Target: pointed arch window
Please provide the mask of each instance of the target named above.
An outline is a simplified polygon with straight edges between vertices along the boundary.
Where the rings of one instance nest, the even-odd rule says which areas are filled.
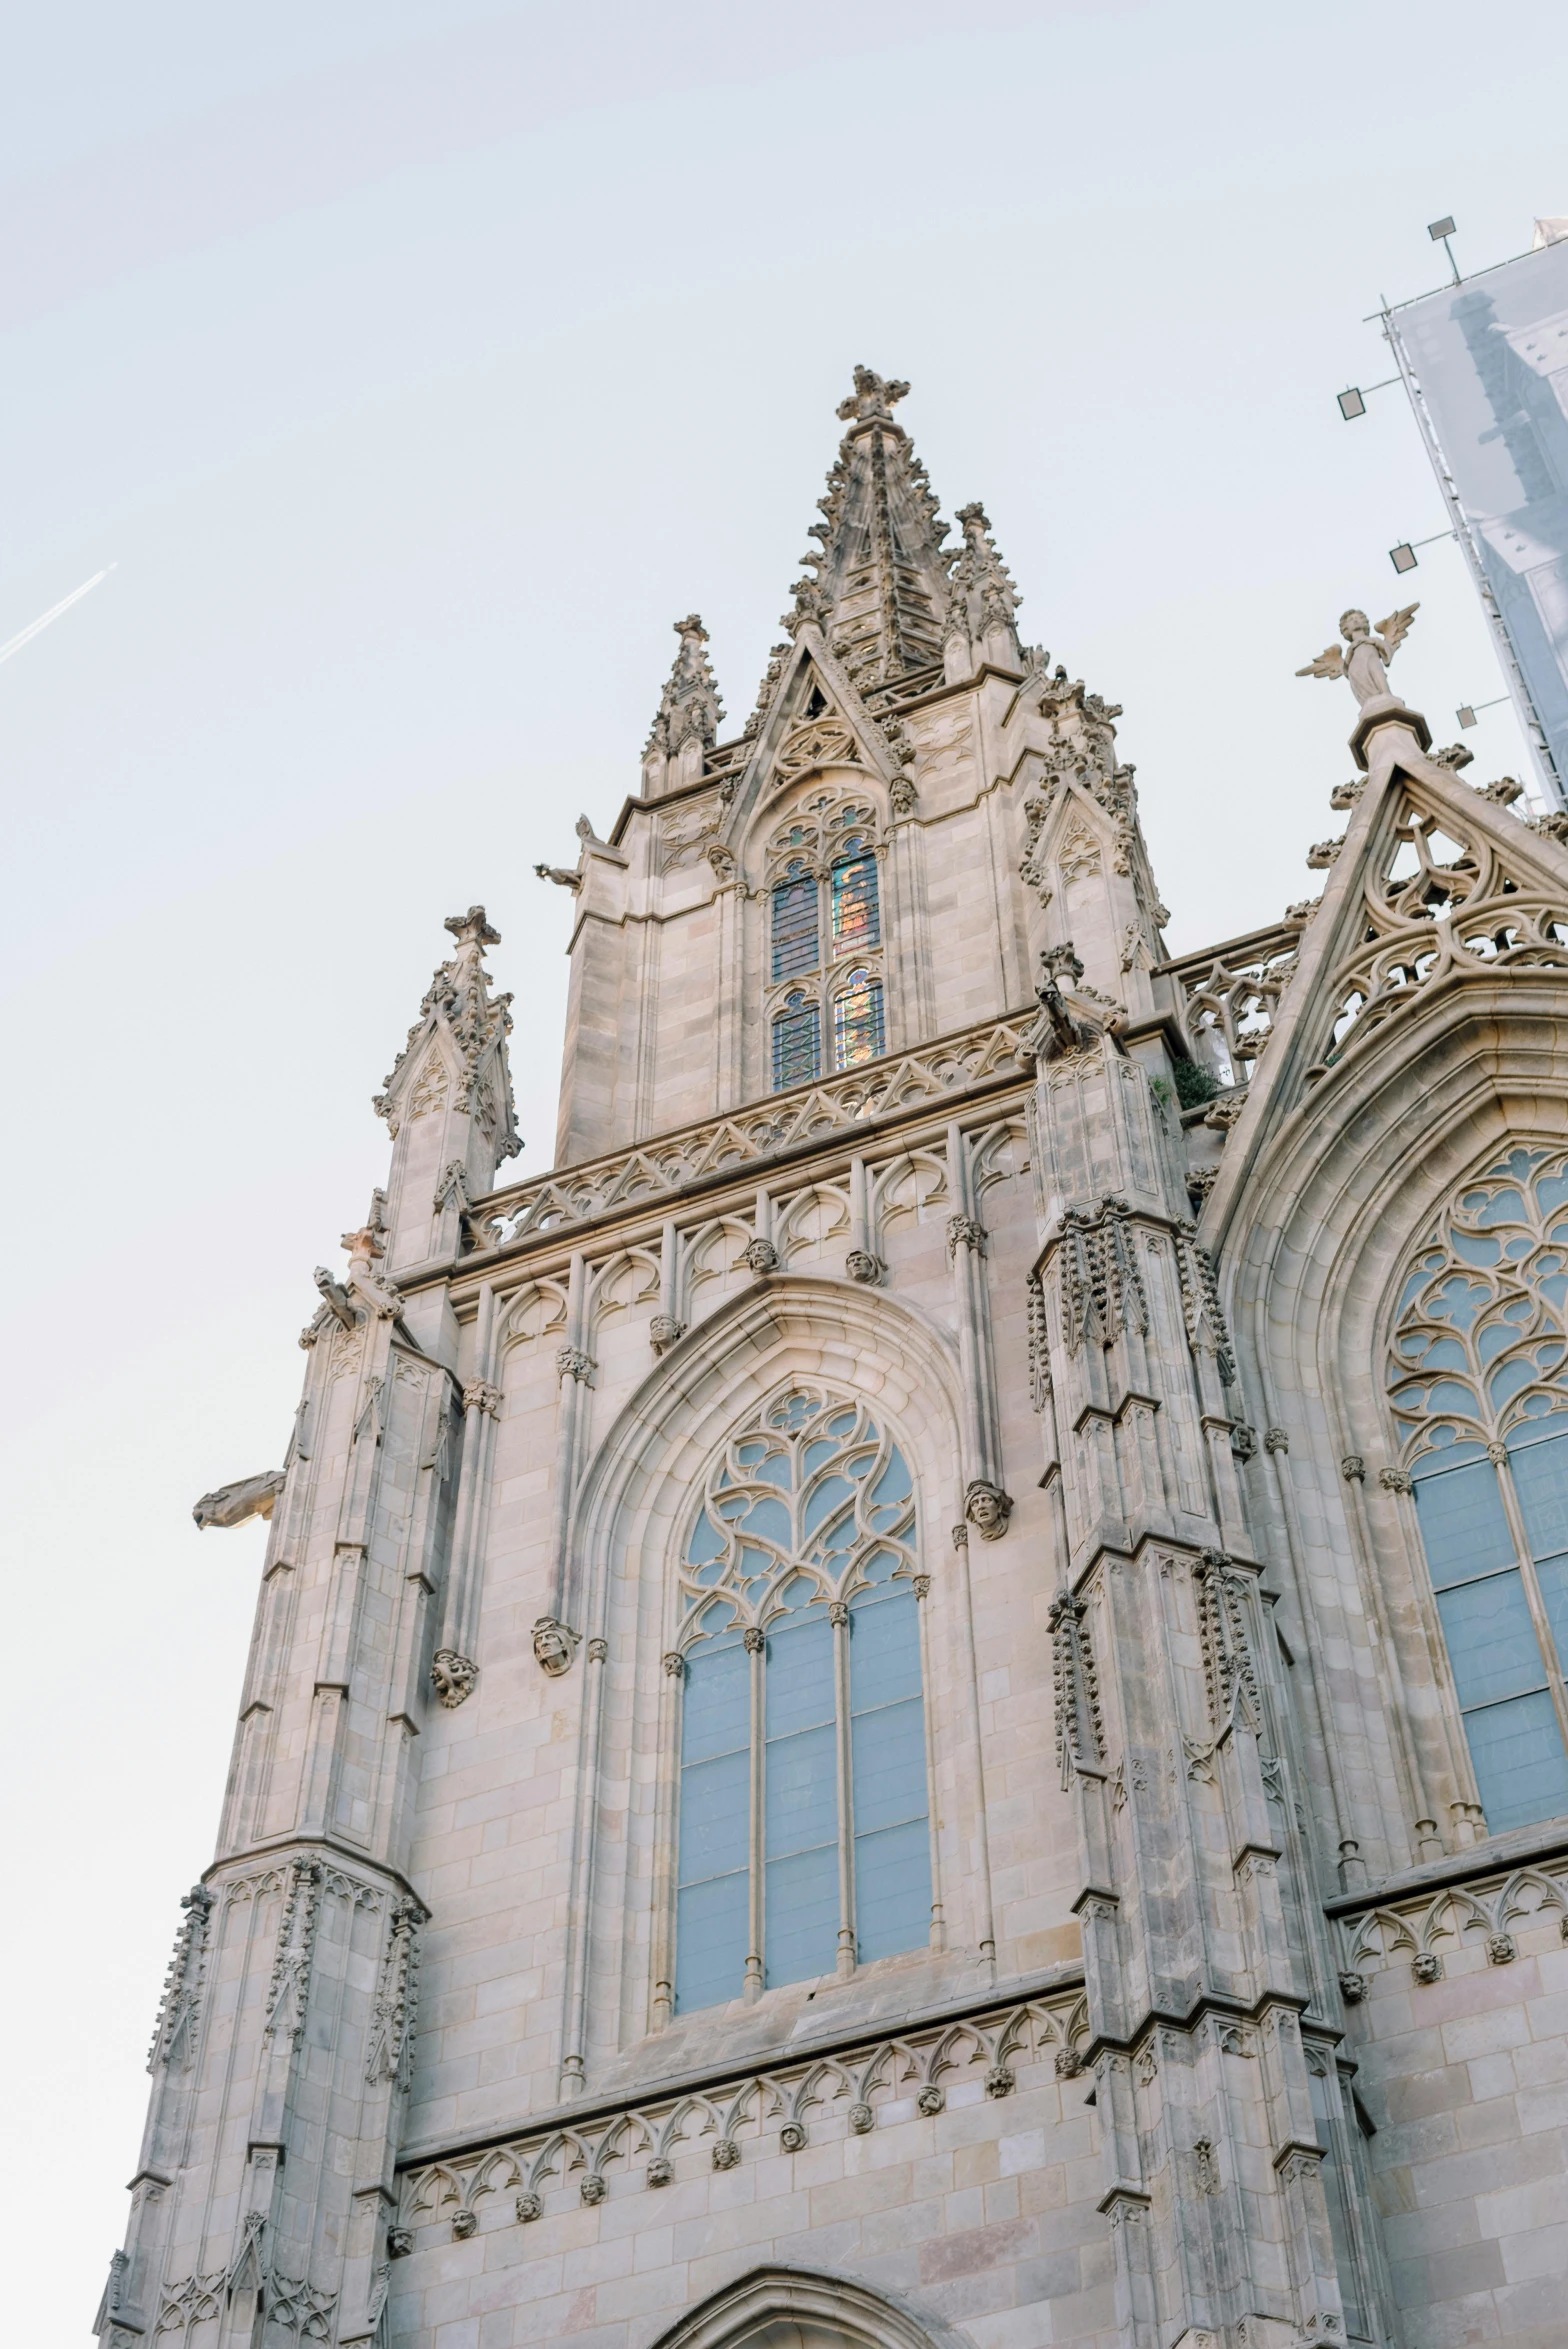
[[[932,1877],[921,1630],[914,1579],[915,1503],[904,1457],[862,1405],[797,1387],[732,1438],[712,1470],[682,1568],[683,1678],[674,2003],[688,2011],[927,1945],[932,1927]]]
[[[819,1001],[814,989],[809,995],[799,988],[791,989],[773,1020],[773,1083],[775,1091],[817,1078],[821,1068],[821,1023]]]
[[[1401,1293],[1389,1367],[1390,1399],[1404,1442],[1431,1583],[1487,1824],[1492,1833],[1568,1812],[1568,1228],[1568,1152],[1518,1148],[1508,1153],[1453,1197],[1412,1261]]]
[[[769,1015],[773,1089],[817,1078],[825,1063],[838,1072],[885,1053],[886,1033],[881,962],[882,933],[878,861],[871,808],[863,801],[836,803],[825,793],[775,838],[770,907],[769,966],[772,984],[789,990],[773,1000]]]
[[[834,1066],[841,1070],[880,1057],[885,1048],[882,983],[868,970],[859,969],[852,972],[833,1003]]]
[[[820,958],[819,935],[819,884],[814,870],[800,858],[793,858],[772,890],[772,975],[775,980],[792,978],[817,970]]]

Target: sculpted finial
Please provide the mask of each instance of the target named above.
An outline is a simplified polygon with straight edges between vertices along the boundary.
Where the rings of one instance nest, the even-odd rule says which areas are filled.
[[[1348,650],[1332,643],[1313,661],[1295,673],[1299,676],[1331,679],[1348,678],[1359,705],[1390,696],[1386,666],[1409,634],[1419,603],[1400,608],[1370,628],[1366,614],[1352,607],[1340,616],[1339,628]]]
[[[891,408],[910,392],[908,381],[882,378],[869,368],[857,364],[854,370],[854,394],[840,403],[836,411],[838,419],[849,422],[891,421]]]
[[[500,933],[488,923],[484,905],[472,905],[466,913],[446,917],[444,925],[462,947],[471,945],[482,948],[500,943]]]

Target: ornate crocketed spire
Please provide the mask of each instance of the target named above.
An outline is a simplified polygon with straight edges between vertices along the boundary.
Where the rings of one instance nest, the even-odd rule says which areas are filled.
[[[972,639],[982,640],[997,630],[1011,632],[1021,599],[991,537],[988,516],[977,501],[958,510],[956,517],[965,538],[952,574],[953,601],[950,627],[963,620]]]
[[[510,993],[491,998],[483,958],[486,947],[500,942],[500,934],[488,921],[482,904],[444,921],[456,944],[454,955],[437,968],[405,1045],[373,1106],[387,1121],[395,1139],[405,1113],[404,1095],[412,1093],[412,1115],[421,1114],[420,1091],[439,1087],[444,1100],[448,1077],[452,1078],[452,1107],[472,1118],[494,1142],[497,1162],[520,1150],[504,1040],[511,1030]],[[439,1032],[455,1047],[456,1069],[447,1053],[434,1060],[426,1047]]]
[[[782,623],[794,634],[807,621],[817,622],[863,693],[939,662],[949,599],[949,558],[940,545],[947,528],[937,520],[937,501],[907,435],[891,413],[910,387],[857,366],[854,393],[839,405],[838,415],[848,426],[819,507],[824,519],[810,530],[820,546],[802,559],[815,575],[796,583],[794,608]]]
[[[690,739],[695,741],[703,753],[712,748],[724,713],[706,650],[708,635],[698,614],[693,613],[674,624],[681,643],[646,745],[645,755],[676,756]]]

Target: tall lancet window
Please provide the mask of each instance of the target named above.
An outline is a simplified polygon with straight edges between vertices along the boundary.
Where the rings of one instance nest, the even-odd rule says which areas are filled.
[[[682,1570],[683,1668],[675,1997],[678,2010],[700,2008],[928,1944],[932,1913],[928,1780],[912,1481],[904,1457],[863,1406],[798,1386],[731,1438],[711,1470]]]
[[[809,804],[771,844],[770,1027],[773,1089],[815,1079],[826,1067],[839,1072],[880,1056],[887,1049],[881,959],[882,933],[878,867],[872,810],[862,801],[837,802],[826,792]]]
[[[1486,1820],[1492,1833],[1568,1812],[1568,1328],[1568,1152],[1518,1148],[1452,1198],[1417,1253],[1401,1293],[1389,1374],[1392,1407],[1405,1440],[1402,1459],[1412,1477],[1426,1559]]]

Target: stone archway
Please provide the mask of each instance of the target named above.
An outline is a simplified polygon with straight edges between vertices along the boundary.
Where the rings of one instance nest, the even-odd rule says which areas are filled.
[[[872,2290],[853,2280],[810,2271],[771,2266],[755,2270],[720,2290],[660,2337],[653,2349],[972,2349],[962,2336],[938,2319],[916,2312],[906,2301]]]

